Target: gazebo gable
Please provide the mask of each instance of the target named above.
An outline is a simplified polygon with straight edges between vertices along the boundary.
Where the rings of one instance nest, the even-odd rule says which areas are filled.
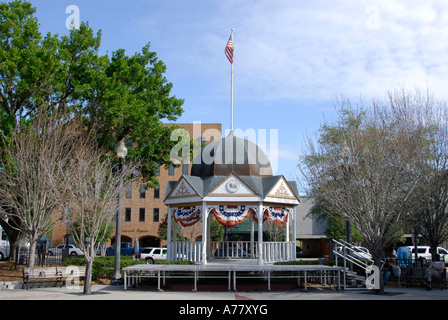
[[[259,195],[243,180],[235,174],[231,174],[219,184],[206,195],[208,197],[258,197]]]
[[[297,196],[289,184],[283,176],[278,180],[278,181],[267,193],[266,198],[284,199],[291,200],[295,200],[299,203],[299,200]]]
[[[176,200],[184,198],[193,198],[200,197],[200,196],[186,179],[182,176],[178,181],[171,191],[168,194],[165,199],[165,202],[169,200]]]

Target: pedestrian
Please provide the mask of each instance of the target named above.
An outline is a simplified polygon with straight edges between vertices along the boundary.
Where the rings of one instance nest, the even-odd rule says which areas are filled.
[[[443,270],[444,270],[445,266],[445,265],[444,261],[440,261],[440,255],[436,254],[435,259],[429,266],[425,271],[426,287],[427,290],[431,290],[431,283],[432,279],[441,279]]]

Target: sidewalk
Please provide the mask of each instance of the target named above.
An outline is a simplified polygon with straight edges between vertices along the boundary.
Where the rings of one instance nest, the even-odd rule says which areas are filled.
[[[200,291],[196,292],[188,291],[170,291],[158,292],[152,288],[140,288],[128,290],[123,290],[123,286],[94,285],[92,289],[93,294],[89,296],[82,294],[82,287],[75,289],[51,287],[52,288],[34,288],[27,290],[18,288],[13,290],[0,290],[0,300],[176,300],[191,301],[198,300],[202,301],[207,300],[262,300],[266,301],[285,300],[448,300],[448,290],[433,289],[430,292],[420,288],[410,288],[386,287],[386,294],[382,295],[378,295],[365,290],[361,291],[352,291],[336,290],[327,288],[313,287],[306,292],[300,289],[285,291],[239,291],[235,292],[231,291]]]

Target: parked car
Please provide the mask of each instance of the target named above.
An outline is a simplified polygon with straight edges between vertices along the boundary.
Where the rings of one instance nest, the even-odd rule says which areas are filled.
[[[423,264],[424,264],[428,263],[432,261],[432,255],[429,246],[417,246],[417,258],[420,259],[421,257]],[[441,247],[437,247],[437,252],[440,256],[440,260],[446,262],[444,263],[448,263],[448,251],[445,249]],[[415,259],[415,247],[413,246],[408,246],[411,252],[411,259]]]
[[[167,258],[167,248],[143,248],[143,249],[139,255],[139,259],[141,260],[145,260],[147,264],[154,264],[156,260],[157,261],[166,260]]]
[[[8,238],[5,231],[4,232],[1,226],[0,227],[0,236],[1,234],[0,243],[0,260],[3,260],[9,257],[10,253],[10,246]]]
[[[123,256],[130,256],[134,255],[134,248],[133,248],[131,243],[129,242],[121,242],[121,246],[120,255]],[[107,248],[106,249],[106,255],[109,256],[114,256],[115,254],[115,244],[111,246]]]
[[[372,256],[367,248],[363,247],[353,247],[353,249],[352,256],[358,259],[372,259]]]
[[[52,256],[53,255],[61,255],[63,251],[62,251],[65,247],[65,243],[64,245],[60,245],[54,248],[49,248],[48,251],[48,255]],[[75,256],[78,255],[83,255],[83,251],[73,245],[69,244],[68,247],[69,251],[69,255]]]
[[[296,258],[300,258],[304,256],[304,253],[302,249],[300,248],[302,247],[297,247],[296,245]]]
[[[367,248],[358,246],[353,246],[351,249],[347,248],[346,247],[346,251],[347,255],[349,255],[357,259],[372,259],[372,256]],[[341,255],[345,254],[343,252],[343,247],[340,247],[338,251],[339,254]]]

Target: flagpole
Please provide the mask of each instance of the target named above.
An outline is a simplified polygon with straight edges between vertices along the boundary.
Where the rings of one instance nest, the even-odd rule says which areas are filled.
[[[233,77],[234,73],[233,68],[233,61],[231,64],[231,131],[233,132],[234,127],[233,126]],[[233,33],[234,29],[232,29],[231,32],[231,37],[234,45],[233,37]]]

